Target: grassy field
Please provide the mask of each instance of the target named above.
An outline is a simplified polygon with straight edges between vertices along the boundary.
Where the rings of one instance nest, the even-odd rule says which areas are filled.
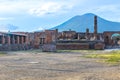
[[[110,51],[112,52],[101,54],[89,54],[84,57],[91,58],[98,58],[103,59],[103,62],[111,63],[116,64],[116,63],[120,63],[120,51]]]

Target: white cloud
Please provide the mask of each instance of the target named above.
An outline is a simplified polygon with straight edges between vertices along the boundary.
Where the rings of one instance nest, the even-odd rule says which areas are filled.
[[[9,17],[0,17],[0,21],[12,20],[15,18]]]
[[[36,30],[43,30],[41,31],[46,30],[42,27],[40,27]]]
[[[26,1],[21,0],[15,1],[17,0],[13,1],[15,0],[11,1],[10,0],[8,1],[4,1],[0,2],[0,14],[9,14],[7,15],[12,14],[25,14],[27,11],[28,10],[34,6],[37,6],[35,4],[37,3],[35,2],[26,0]]]
[[[13,16],[16,15],[21,15],[21,14],[25,15],[29,15],[42,16],[50,14],[61,14],[66,13],[73,9],[74,6],[82,4],[82,2],[84,2],[87,0],[82,1],[84,0],[78,0],[80,1],[76,0],[0,0],[0,16],[1,14],[3,15],[7,15],[5,14],[9,15],[12,14]]]
[[[6,32],[9,31],[13,31],[18,29],[18,27],[11,24],[7,24],[5,25],[0,25],[0,31]]]
[[[120,6],[116,5],[104,5],[100,6],[100,7],[96,9],[96,12],[118,12],[119,10],[119,8]]]
[[[67,3],[66,5],[66,3],[54,2],[48,2],[46,3],[45,3],[41,5],[38,7],[30,9],[29,12],[31,15],[42,16],[49,14],[54,14],[55,13],[59,14],[64,13],[73,7],[74,6]]]

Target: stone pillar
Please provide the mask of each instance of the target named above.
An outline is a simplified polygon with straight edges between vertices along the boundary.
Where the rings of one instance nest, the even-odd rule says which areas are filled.
[[[55,34],[56,40],[58,40],[58,29],[56,29],[56,33]]]
[[[2,44],[5,44],[5,36],[3,34],[2,39]]]
[[[11,39],[9,35],[8,36],[8,37],[7,41],[10,46],[11,43]]]
[[[80,34],[78,34],[78,40],[80,40]]]
[[[94,16],[94,37],[96,41],[97,39],[97,16]]]
[[[20,44],[20,38],[21,37],[17,36],[17,44]]]
[[[86,31],[86,35],[85,33],[86,39],[89,39],[89,29],[87,27]]]
[[[25,43],[24,42],[24,38],[25,37],[21,36],[21,44]]]
[[[12,39],[12,44],[15,44],[15,36],[13,34]]]

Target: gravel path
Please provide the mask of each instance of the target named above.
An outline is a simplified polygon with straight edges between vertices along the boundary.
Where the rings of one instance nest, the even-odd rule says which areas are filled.
[[[83,55],[83,53],[46,53],[42,53],[32,54],[20,52],[11,52],[10,54],[6,55],[0,56],[0,80],[120,80],[120,65],[115,66],[111,65],[106,65],[108,64],[96,62],[97,59],[91,59],[82,57]]]

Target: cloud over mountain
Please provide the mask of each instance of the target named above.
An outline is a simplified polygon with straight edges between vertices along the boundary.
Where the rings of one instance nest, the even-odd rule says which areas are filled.
[[[8,24],[4,25],[0,25],[1,31],[5,32],[10,31],[14,31],[18,29],[18,26],[16,26],[12,24]]]

